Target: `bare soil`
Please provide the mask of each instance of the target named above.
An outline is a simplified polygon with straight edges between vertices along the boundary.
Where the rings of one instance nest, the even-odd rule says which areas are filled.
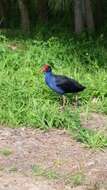
[[[87,115],[83,113],[82,115],[81,113],[81,121],[82,125],[86,128],[88,128],[95,131],[100,131],[105,134],[106,133],[107,135],[107,116],[105,115],[95,113],[91,113]]]
[[[1,126],[0,129],[0,190],[107,190],[107,149],[103,150],[92,150],[87,148],[82,144],[76,141],[64,130],[52,130],[45,132],[37,129],[27,128],[20,128],[14,129],[6,127]],[[87,121],[86,118],[83,123],[84,127],[88,127],[93,128],[93,130],[105,128],[106,130],[107,122],[107,117],[96,114],[90,116]],[[35,168],[39,168],[36,171]]]

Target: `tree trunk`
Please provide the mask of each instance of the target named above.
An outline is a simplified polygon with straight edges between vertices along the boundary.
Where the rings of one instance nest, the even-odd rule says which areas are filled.
[[[4,18],[4,8],[1,0],[0,3],[0,20],[3,16]]]
[[[5,4],[5,1],[0,0],[0,27],[5,27],[6,23],[7,11],[7,4]]]
[[[46,23],[48,19],[48,11],[47,4],[47,0],[38,0],[37,4],[38,16],[38,20],[43,23]]]
[[[89,31],[93,31],[94,29],[94,22],[92,10],[91,4],[90,0],[74,0],[74,12],[75,28],[75,33],[79,34],[83,31],[85,30],[83,29],[88,29]]]
[[[88,30],[93,31],[95,27],[94,26],[94,21],[92,9],[90,0],[85,0],[85,4],[86,14],[86,23]]]
[[[104,21],[103,8],[103,4],[102,0],[97,0],[95,6],[95,17],[96,27],[99,28],[102,24],[103,26]]]
[[[29,33],[30,31],[30,23],[28,10],[27,6],[27,2],[24,0],[18,0],[19,7],[21,18],[21,27],[23,32],[25,33],[25,32]]]
[[[82,12],[82,1],[84,0],[74,0],[74,18],[75,22],[74,20],[75,24],[75,33],[79,34],[80,33],[84,30],[84,24]]]

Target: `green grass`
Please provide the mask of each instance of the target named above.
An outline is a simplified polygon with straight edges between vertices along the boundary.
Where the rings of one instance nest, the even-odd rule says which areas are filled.
[[[70,132],[73,132],[74,136],[77,140],[78,141],[84,143],[87,147],[95,149],[104,149],[102,148],[107,147],[107,136],[104,135],[101,131],[99,132],[95,132],[91,130],[80,127],[81,128],[77,128],[73,129],[74,130]]]
[[[74,174],[69,173],[67,174],[61,174],[57,172],[52,169],[45,169],[38,165],[33,165],[32,168],[32,174],[35,176],[43,177],[48,179],[51,180],[55,180],[59,179],[65,181],[66,184],[72,184],[74,186],[82,185],[82,184],[85,180],[85,176],[82,172],[78,172]]]
[[[85,176],[82,172],[78,172],[74,174],[72,174],[74,175],[70,174],[67,176],[66,177],[65,183],[68,184],[73,184],[73,186],[77,186],[82,185],[85,180]]]
[[[48,170],[44,169],[41,167],[37,165],[33,165],[32,167],[32,171],[33,175],[37,176],[41,176],[51,180],[54,179],[58,179],[60,176],[61,175],[52,170]]]
[[[13,165],[13,166],[10,167],[8,171],[11,172],[17,172],[18,170],[18,168],[17,167]]]
[[[11,155],[12,154],[12,150],[8,148],[1,148],[0,151],[0,155],[6,156],[7,157]]]
[[[77,39],[74,37],[69,37],[65,35],[45,37],[45,40],[40,34],[31,39],[29,38],[10,38],[5,35],[1,33],[0,36],[0,123],[3,124],[9,125],[14,127],[23,125],[26,126],[30,126],[42,129],[54,128],[64,128],[68,129],[74,133],[76,133],[76,138],[92,147],[102,147],[107,146],[107,137],[102,137],[98,134],[91,133],[87,130],[80,128],[79,112],[99,112],[107,115],[107,52],[104,38],[99,36],[96,38],[92,38],[88,39],[83,36]],[[53,92],[45,85],[44,80],[44,76],[39,72],[42,65],[48,63],[54,66],[54,72],[60,74],[64,74],[74,78],[87,87],[86,90],[78,95],[81,106],[76,109],[73,108],[72,104],[73,96],[71,95],[68,96],[68,103],[64,111],[60,111],[61,104],[59,95]],[[17,49],[12,49],[13,45],[15,45]]]

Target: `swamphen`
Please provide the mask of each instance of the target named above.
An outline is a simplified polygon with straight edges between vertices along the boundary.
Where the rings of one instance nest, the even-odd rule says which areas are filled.
[[[45,77],[45,81],[49,88],[50,88],[56,92],[61,95],[63,95],[67,93],[76,93],[84,90],[86,87],[80,84],[75,80],[67,77],[67,76],[60,75],[56,75],[52,73],[52,69],[50,65],[47,64],[43,66],[42,71],[43,73],[44,71]],[[63,107],[65,104],[65,96],[63,96]]]

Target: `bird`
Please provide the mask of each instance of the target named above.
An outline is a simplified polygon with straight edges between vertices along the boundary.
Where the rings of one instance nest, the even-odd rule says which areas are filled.
[[[66,103],[66,99],[65,94],[68,93],[77,93],[83,91],[86,87],[80,84],[80,83],[73,79],[63,75],[59,75],[53,74],[52,69],[52,67],[50,65],[46,64],[42,67],[41,71],[44,73],[45,78],[45,82],[50,89],[51,89],[60,95],[62,95],[63,99],[63,103],[62,107],[64,107]]]

